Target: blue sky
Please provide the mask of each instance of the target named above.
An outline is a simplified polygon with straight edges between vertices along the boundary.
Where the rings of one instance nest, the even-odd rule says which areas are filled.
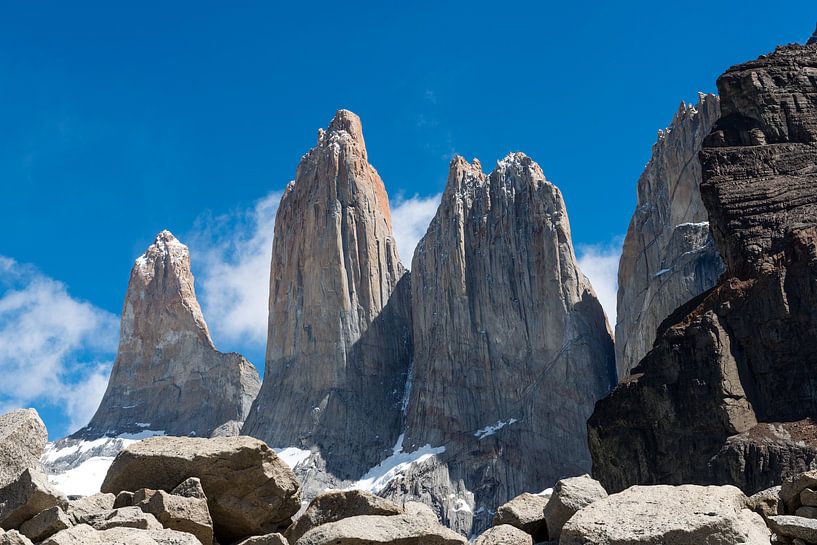
[[[772,5],[754,1],[674,4],[666,2],[502,2],[314,2],[282,6],[269,2],[109,2],[6,2],[0,22],[0,181],[0,293],[0,369],[29,374],[29,387],[0,387],[0,408],[29,403],[41,409],[54,436],[76,427],[89,409],[70,410],[55,389],[88,388],[97,394],[115,345],[116,327],[131,265],[161,229],[168,228],[189,245],[205,315],[220,349],[242,351],[258,364],[263,364],[263,275],[278,192],[293,178],[297,162],[338,108],[350,108],[362,117],[370,158],[386,183],[407,241],[420,235],[444,183],[451,154],[480,158],[486,168],[512,150],[531,155],[565,195],[575,244],[586,255],[599,256],[598,284],[608,283],[615,268],[615,244],[625,232],[635,203],[635,184],[659,129],[668,123],[681,100],[695,101],[698,91],[714,92],[716,77],[732,64],[754,58],[781,43],[806,40],[817,21],[814,0]],[[64,299],[75,305],[60,324],[38,332],[36,315],[48,301]],[[57,383],[38,379],[32,368],[53,370]],[[15,352],[15,342],[33,334],[29,347]],[[65,351],[48,350],[63,341]],[[54,331],[69,331],[61,342]]]

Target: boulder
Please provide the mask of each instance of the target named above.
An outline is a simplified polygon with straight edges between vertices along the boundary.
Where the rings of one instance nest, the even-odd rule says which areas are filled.
[[[786,513],[793,514],[801,504],[801,493],[810,488],[817,488],[817,470],[811,470],[793,476],[784,480],[780,490],[780,499],[783,503],[786,509]]]
[[[786,515],[768,517],[769,526],[777,535],[781,535],[791,539],[801,539],[809,543],[813,543],[817,542],[817,520],[798,516]]]
[[[549,540],[555,540],[559,538],[562,527],[576,512],[598,500],[607,497],[607,493],[600,483],[587,475],[569,478],[558,481],[544,511],[544,515],[547,526]]]
[[[19,409],[0,416],[0,488],[4,487],[13,482],[26,469],[40,469],[40,458],[47,443],[47,430],[35,409]]]
[[[116,496],[109,494],[100,493],[79,498],[68,502],[66,513],[74,520],[78,517],[112,510],[116,507],[121,507],[115,505]]]
[[[168,529],[158,529],[144,530],[131,528],[119,527],[101,531],[96,530],[87,525],[79,525],[60,532],[45,541],[42,545],[185,545],[202,545],[193,535]]]
[[[147,513],[153,514],[163,527],[192,534],[204,545],[213,545],[213,524],[208,508],[206,499],[175,495],[159,490],[141,489],[134,494],[134,506]]]
[[[77,517],[77,522],[81,524],[86,524],[92,527],[96,530],[105,530],[118,527],[134,528],[147,530],[150,529],[161,529],[162,526],[153,514],[144,512],[138,507],[133,506],[131,507],[124,507],[104,512],[89,514]]]
[[[747,503],[748,508],[762,515],[764,519],[770,516],[781,514],[780,495],[781,486],[775,486],[756,493],[748,498]]]
[[[291,517],[300,509],[299,486],[292,470],[263,442],[248,436],[215,438],[159,437],[148,439],[130,446],[116,457],[102,485],[102,491],[116,493],[125,490],[137,490],[143,488],[170,491],[190,477],[198,477],[206,497],[216,536],[220,542],[232,542],[254,535],[261,535],[283,530],[291,523]]]
[[[502,524],[491,528],[487,530],[475,541],[475,545],[533,545],[534,539],[531,535],[523,531],[516,527],[506,524]]]
[[[64,529],[70,528],[73,524],[68,515],[58,506],[54,506],[36,515],[32,518],[25,522],[20,527],[20,532],[27,537],[35,542],[39,542]]]
[[[811,506],[817,507],[817,491],[808,488],[805,489],[800,492],[800,502],[802,505]]]
[[[16,529],[23,523],[43,511],[55,506],[67,508],[67,499],[51,487],[45,475],[38,470],[26,469],[19,477],[0,490],[0,527],[7,530]]]
[[[575,513],[563,526],[559,541],[560,545],[638,545],[643,544],[682,545],[705,544],[732,545],[769,545],[770,534],[761,516],[745,508],[746,496],[734,486],[707,486],[687,485],[677,486],[659,485],[655,486],[634,486],[624,491],[598,500]]]
[[[26,537],[15,530],[12,530],[8,532],[4,532],[1,528],[0,530],[0,545],[32,545],[32,542]]]
[[[497,510],[493,520],[493,526],[500,526],[509,525],[519,529],[532,536],[537,542],[548,540],[548,535],[544,512],[551,497],[528,493],[523,493],[505,504],[501,505]]]
[[[368,515],[396,515],[404,512],[403,508],[392,502],[364,491],[356,490],[342,491],[338,490],[322,493],[313,500],[305,511],[287,530],[285,535],[289,542],[294,543],[302,536],[310,530],[318,526],[353,516]]]
[[[121,491],[116,495],[113,507],[116,508],[131,506],[133,505],[134,492],[128,491]]]
[[[240,542],[236,545],[289,545],[289,543],[285,537],[278,533],[273,533],[261,536],[254,536]]]
[[[316,527],[305,534],[297,541],[296,545],[445,545],[464,545],[469,541],[461,535],[441,525],[434,514],[427,506],[413,502],[408,502],[405,507],[405,513],[396,515],[365,515],[346,518]]]

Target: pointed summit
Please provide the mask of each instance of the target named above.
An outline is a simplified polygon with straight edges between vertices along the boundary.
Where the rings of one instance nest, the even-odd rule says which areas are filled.
[[[807,45],[817,44],[817,30],[816,28],[814,32],[807,42]]]
[[[121,320],[119,348],[105,395],[91,423],[74,435],[87,438],[161,430],[167,434],[208,436],[214,429],[228,421],[243,421],[260,386],[258,374],[253,365],[239,354],[218,352],[214,346],[195,294],[188,248],[167,231],[161,231],[145,253],[136,260],[132,269]]]
[[[402,397],[411,352],[408,278],[399,258],[392,230],[388,197],[384,183],[368,161],[359,117],[351,112],[339,110],[325,132],[320,130],[317,145],[301,158],[294,182],[288,186],[277,212],[271,264],[269,330],[264,384],[242,432],[265,440],[271,447],[296,447],[319,450],[326,459],[330,474],[356,478],[390,454],[400,431]]]

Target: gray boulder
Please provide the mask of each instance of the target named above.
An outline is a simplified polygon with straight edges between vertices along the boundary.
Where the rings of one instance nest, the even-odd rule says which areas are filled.
[[[41,512],[55,506],[67,508],[67,499],[51,487],[45,475],[38,470],[26,469],[19,477],[0,490],[0,527],[7,530],[18,529],[20,525]]]
[[[809,543],[813,543],[817,542],[817,520],[805,517],[786,515],[781,515],[768,518],[769,527],[779,536],[783,536],[790,539],[800,539]]]
[[[134,507],[151,514],[166,528],[189,533],[195,536],[203,545],[213,545],[213,523],[208,508],[206,499],[174,495],[160,490],[141,489],[134,494]]]
[[[70,528],[73,524],[68,515],[57,505],[38,514],[21,525],[20,532],[27,537],[35,542],[39,542],[64,529]]]
[[[114,493],[145,488],[170,491],[190,477],[198,477],[206,497],[216,536],[220,542],[229,543],[254,535],[261,535],[283,530],[290,525],[291,518],[300,508],[299,485],[292,470],[263,442],[248,436],[215,438],[167,437],[156,437],[139,442],[122,451],[115,459],[102,485],[102,491]]]
[[[800,494],[807,489],[817,488],[817,470],[810,470],[793,476],[784,480],[780,492],[780,498],[784,505],[787,513],[794,513],[801,504]]]
[[[475,545],[533,545],[534,541],[531,535],[511,525],[503,524],[489,529],[485,532],[476,540]]]
[[[441,525],[432,511],[425,505],[410,502],[406,504],[406,513],[388,516],[378,515],[366,515],[351,517],[319,526],[306,533],[295,544],[297,545],[464,545],[468,542],[463,536]]]
[[[254,536],[240,542],[236,545],[289,545],[289,543],[285,537],[278,533],[274,533],[261,536]]]
[[[132,507],[124,507],[104,512],[85,515],[77,517],[77,522],[81,524],[86,524],[92,527],[96,530],[105,530],[120,527],[141,529],[145,530],[156,529],[161,529],[162,526],[153,514],[143,512],[140,508],[134,506]]]
[[[68,502],[68,506],[66,512],[73,521],[76,521],[78,517],[109,511],[120,506],[115,506],[115,501],[116,497],[112,494],[107,494],[99,493],[92,495],[79,498]]]
[[[353,516],[368,515],[396,515],[404,512],[403,508],[392,502],[367,492],[356,490],[342,491],[338,490],[325,492],[314,499],[303,514],[288,528],[285,534],[289,542],[294,543],[310,530],[318,526]]]
[[[181,483],[171,491],[172,495],[181,496],[189,498],[196,498],[205,500],[207,499],[200,480],[196,477],[191,477]]]
[[[493,521],[493,526],[509,525],[517,528],[532,536],[537,542],[548,540],[548,534],[544,511],[551,497],[528,493],[524,493],[497,508]]]
[[[771,535],[761,516],[746,508],[746,496],[734,486],[660,485],[656,486],[634,486],[624,491],[596,501],[575,513],[562,527],[559,545],[648,545],[660,544],[665,545],[769,545]]]
[[[95,529],[87,525],[80,525],[61,531],[42,543],[42,545],[201,545],[197,539],[190,534],[167,529],[158,529],[144,530],[131,528],[119,527],[101,531]]]
[[[607,498],[607,493],[600,483],[587,475],[564,479],[557,482],[552,495],[544,511],[549,540],[555,540],[559,538],[561,530],[567,520],[571,518],[574,513],[600,499]]]
[[[32,542],[26,537],[15,530],[13,530],[6,532],[0,529],[0,545],[32,545]]]
[[[781,486],[776,486],[761,491],[754,494],[747,499],[747,507],[752,510],[762,515],[764,519],[770,516],[781,514],[780,511],[781,506],[780,497]]]
[[[40,464],[39,460],[47,443],[47,430],[35,409],[19,409],[0,416],[0,488],[4,487],[16,480],[24,470],[29,468],[40,469]]]

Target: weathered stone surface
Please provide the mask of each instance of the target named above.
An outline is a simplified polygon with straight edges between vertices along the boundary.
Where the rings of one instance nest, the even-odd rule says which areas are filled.
[[[793,514],[796,509],[801,505],[801,494],[809,488],[817,488],[817,470],[810,470],[792,476],[784,480],[780,490],[780,498],[783,503],[787,514]]]
[[[439,524],[435,515],[427,506],[410,502],[406,506],[406,513],[388,516],[378,515],[367,515],[351,517],[319,526],[306,533],[297,541],[297,545],[377,545],[381,544],[406,545],[463,545],[468,542],[463,536]]]
[[[747,501],[747,508],[748,508],[762,515],[765,519],[770,516],[781,514],[780,490],[781,486],[775,486],[756,493],[749,497]]]
[[[84,497],[69,501],[66,512],[74,521],[78,517],[84,515],[98,513],[111,510],[115,508],[116,498],[113,494],[107,494],[99,493],[93,495]]]
[[[198,477],[205,493],[216,536],[221,542],[231,542],[252,535],[259,535],[283,530],[289,525],[291,516],[300,508],[298,484],[293,473],[265,443],[249,437],[241,436],[205,439],[184,437],[156,437],[139,442],[122,451],[113,462],[102,486],[102,491],[116,493],[122,490],[137,490],[143,488],[170,491],[190,477]]]
[[[559,545],[636,545],[640,544],[693,545],[704,543],[712,545],[769,545],[770,534],[761,516],[745,508],[746,497],[734,486],[703,486],[687,485],[677,487],[660,485],[656,486],[634,486],[624,491],[599,500],[580,510],[565,523],[559,541]]]
[[[200,545],[200,543],[193,535],[168,529],[158,529],[144,530],[133,528],[118,527],[102,531],[96,530],[87,525],[80,525],[69,529],[61,531],[45,541],[42,545]]]
[[[33,541],[39,542],[64,529],[70,528],[73,524],[68,515],[58,506],[53,507],[41,512],[21,525],[20,532]]]
[[[224,437],[237,436],[241,434],[241,430],[243,423],[235,420],[231,420],[217,427],[210,435],[210,437]]]
[[[553,493],[544,510],[544,514],[547,525],[548,536],[549,540],[557,540],[566,521],[578,511],[594,502],[607,497],[607,493],[598,481],[587,475],[577,477],[563,479],[557,482],[554,488]]]
[[[289,543],[283,535],[277,533],[273,533],[262,536],[254,536],[240,542],[238,545],[289,545]]]
[[[16,479],[0,490],[0,527],[7,530],[16,529],[23,523],[41,512],[56,506],[67,508],[67,499],[52,488],[48,482],[46,476],[38,470],[32,469],[26,469]]]
[[[817,520],[798,516],[786,515],[769,517],[768,522],[771,529],[777,534],[790,538],[799,538],[809,543],[813,543],[817,542]]]
[[[702,172],[701,195],[708,212],[714,240],[727,269],[718,285],[675,311],[663,324],[654,347],[621,385],[598,404],[588,424],[594,474],[608,490],[620,490],[635,483],[735,483],[749,494],[779,483],[786,477],[811,466],[817,455],[817,428],[809,418],[817,411],[817,390],[812,385],[817,362],[817,317],[812,311],[817,305],[817,112],[817,46],[783,46],[760,59],[731,68],[718,81],[722,115],[705,141],[701,154]]]
[[[294,180],[287,188],[277,212],[271,264],[269,330],[264,385],[241,432],[264,440],[273,447],[319,447],[330,472],[342,478],[357,478],[390,454],[399,434],[402,415],[401,404],[411,352],[410,300],[408,278],[397,252],[384,183],[369,162],[359,117],[340,109],[326,131],[319,131],[317,146],[302,157]]]
[[[720,116],[718,96],[700,94],[697,106],[682,103],[668,129],[660,131],[649,162],[638,181],[638,202],[624,241],[618,274],[618,307],[616,329],[616,361],[619,380],[623,380],[652,347],[659,326],[677,307],[714,286],[723,270],[723,264],[710,235],[707,213],[700,196],[701,169],[698,155],[704,138]]]
[[[30,468],[35,469],[40,469],[40,459],[47,442],[47,430],[35,409],[19,409],[0,416],[0,489],[18,478],[23,471]]]
[[[817,507],[817,491],[807,488],[800,492],[800,501],[802,505]]]
[[[390,501],[360,490],[349,490],[347,491],[329,491],[321,494],[313,500],[302,515],[289,527],[285,533],[286,538],[293,544],[308,531],[318,526],[353,516],[368,515],[396,515],[404,512],[403,508]]]
[[[548,537],[547,526],[545,519],[545,509],[551,497],[528,493],[523,493],[510,501],[498,507],[493,519],[493,526],[505,526],[509,525],[520,529],[531,536],[538,542],[547,541]]]
[[[217,427],[230,420],[243,421],[260,386],[260,380],[254,366],[239,354],[218,352],[213,343],[196,298],[188,248],[177,240],[169,231],[162,231],[144,254],[137,259],[132,269],[122,315],[119,348],[105,395],[95,415],[87,427],[74,434],[74,438],[94,439],[107,435],[144,432],[146,423],[151,430],[161,430],[171,435],[194,435],[208,437]]]
[[[477,538],[474,545],[533,545],[534,541],[531,535],[511,525],[503,524],[504,525],[495,526],[487,530]]]
[[[173,495],[161,490],[141,489],[134,494],[134,506],[156,517],[163,527],[192,534],[204,545],[213,545],[213,523],[208,508],[206,499]]]
[[[206,495],[202,486],[199,478],[195,477],[190,477],[181,483],[171,491],[171,494],[191,498],[196,498],[206,500]]]
[[[78,524],[85,524],[90,526],[96,530],[105,530],[119,527],[140,529],[144,530],[161,529],[162,525],[153,514],[144,512],[138,507],[133,506],[131,507],[124,507],[104,512],[88,514],[77,517]]]
[[[124,507],[133,505],[134,492],[129,491],[120,491],[116,496],[113,508],[117,508]]]
[[[426,445],[446,447],[438,457],[450,471],[449,493],[461,482],[475,497],[477,520],[465,532],[478,531],[490,524],[489,512],[522,492],[543,489],[562,476],[587,472],[590,464],[586,441],[586,421],[596,400],[607,393],[615,381],[614,350],[604,314],[590,284],[576,264],[564,200],[558,189],[546,180],[540,167],[524,154],[515,153],[498,162],[490,176],[484,173],[479,162],[456,157],[451,162],[447,185],[435,217],[415,252],[411,272],[415,350],[404,447],[409,452]],[[432,501],[438,509],[446,500],[445,496]],[[544,441],[541,437],[558,437],[559,441]]]
[[[6,532],[0,529],[0,545],[32,545],[32,542],[26,537],[15,530],[13,530]]]

